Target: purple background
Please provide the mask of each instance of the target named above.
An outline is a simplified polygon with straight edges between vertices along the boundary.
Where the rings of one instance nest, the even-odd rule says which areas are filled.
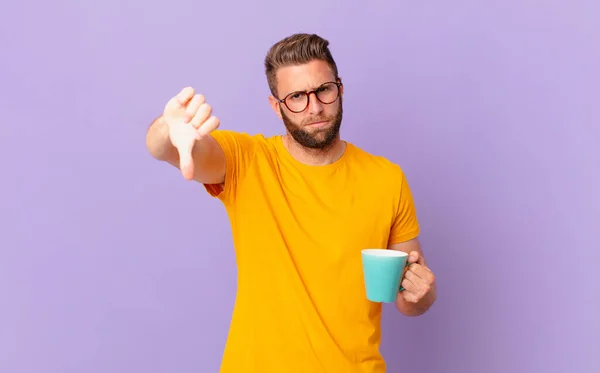
[[[316,32],[329,39],[346,88],[344,138],[401,164],[410,179],[423,229],[422,242],[430,265],[438,276],[439,299],[432,310],[420,318],[406,318],[385,306],[383,350],[391,372],[544,372],[600,372],[599,178],[600,76],[599,2],[591,1],[388,1],[358,2],[317,0],[241,2],[107,0],[94,2],[41,0],[5,3],[0,12],[0,86],[2,183],[0,187],[0,373],[99,373],[218,372],[236,290],[236,271],[228,221],[221,204],[207,196],[200,185],[184,181],[176,169],[151,159],[145,148],[145,131],[169,98],[189,83],[205,94],[222,121],[222,128],[272,135],[283,131],[283,126],[270,110],[262,64],[269,45],[297,31]]]

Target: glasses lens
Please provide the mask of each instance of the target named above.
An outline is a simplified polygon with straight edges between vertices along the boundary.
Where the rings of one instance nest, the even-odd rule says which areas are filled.
[[[322,103],[329,104],[333,102],[337,99],[338,95],[338,88],[337,84],[333,83],[326,83],[317,89],[316,94],[318,98]]]
[[[301,92],[297,92],[288,96],[285,100],[285,102],[289,109],[294,112],[299,112],[303,111],[306,107],[308,102],[308,97],[306,93]]]

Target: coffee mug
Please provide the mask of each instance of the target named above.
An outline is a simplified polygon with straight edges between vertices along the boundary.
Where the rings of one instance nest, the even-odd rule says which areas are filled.
[[[364,249],[362,252],[362,263],[366,293],[367,299],[373,302],[395,302],[398,292],[405,290],[400,286],[404,271],[408,263],[408,254],[404,252],[396,250],[380,249]]]

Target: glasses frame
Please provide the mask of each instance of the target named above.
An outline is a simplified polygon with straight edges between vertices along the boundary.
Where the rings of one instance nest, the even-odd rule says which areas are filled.
[[[333,103],[339,99],[341,92],[341,88],[343,84],[340,80],[334,81],[325,82],[315,89],[310,91],[295,91],[288,94],[282,99],[277,99],[279,103],[284,104],[288,110],[294,113],[300,113],[306,110],[310,104],[311,94],[315,93],[314,94],[317,100],[323,104],[328,105]],[[337,87],[337,94],[335,98],[330,102],[325,102],[321,100],[318,96],[317,91],[321,88],[328,84],[335,84]],[[288,105],[286,100],[291,96],[299,93],[305,94],[307,97],[306,106],[301,110],[297,111],[291,109]]]

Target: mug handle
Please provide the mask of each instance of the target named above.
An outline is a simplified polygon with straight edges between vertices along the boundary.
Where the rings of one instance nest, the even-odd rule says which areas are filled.
[[[405,290],[400,284],[399,292],[401,292]],[[405,265],[405,268],[409,266],[411,264],[408,262],[408,258]],[[401,279],[401,283],[404,276],[404,272],[403,275]]]

